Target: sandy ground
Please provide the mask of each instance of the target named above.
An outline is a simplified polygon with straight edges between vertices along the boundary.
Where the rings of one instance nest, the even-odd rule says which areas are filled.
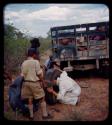
[[[51,105],[47,105],[48,111],[54,116],[53,119],[49,119],[48,121],[100,121],[105,120],[108,116],[108,111],[109,105],[108,107],[109,101],[108,103],[109,98],[108,97],[109,83],[108,79],[94,77],[90,77],[88,78],[76,78],[75,80],[81,87],[80,103],[76,106],[69,105],[63,104],[59,104],[59,103],[52,106]],[[8,102],[8,97],[7,93],[8,87],[4,87],[4,114],[5,118],[6,118],[10,120],[15,120],[15,114],[12,110]],[[34,121],[43,121],[41,117],[42,115],[40,108],[34,115]],[[27,118],[22,116],[22,114],[18,114],[18,120],[30,120]],[[59,110],[58,112],[54,109],[58,109]]]

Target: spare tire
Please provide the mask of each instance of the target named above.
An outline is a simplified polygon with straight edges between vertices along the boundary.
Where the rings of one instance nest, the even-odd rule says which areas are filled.
[[[56,97],[56,96],[51,93],[48,92],[46,88],[45,93],[45,99],[47,104],[52,105],[57,103],[58,101]],[[54,91],[59,92],[59,88],[56,84],[55,86],[53,86]]]

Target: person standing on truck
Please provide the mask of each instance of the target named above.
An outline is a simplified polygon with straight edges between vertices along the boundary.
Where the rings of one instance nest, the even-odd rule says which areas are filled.
[[[43,119],[52,118],[48,113],[46,108],[45,95],[44,91],[42,87],[42,84],[41,84],[43,80],[42,69],[40,68],[40,64],[38,60],[36,59],[35,59],[37,55],[37,54],[34,48],[30,48],[29,50],[28,48],[28,52],[27,56],[28,56],[27,60],[26,60],[22,63],[21,70],[22,74],[24,78],[24,83],[23,83],[21,95],[23,99],[24,99],[28,98],[29,100],[29,104],[30,118],[33,119],[33,107],[32,103],[33,99],[38,100],[40,100],[40,104],[42,111],[42,117]]]

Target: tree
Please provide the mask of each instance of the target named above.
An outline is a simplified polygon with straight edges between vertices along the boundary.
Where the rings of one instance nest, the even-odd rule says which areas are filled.
[[[7,70],[11,73],[19,73],[21,64],[25,59],[26,58],[26,54],[27,50],[30,46],[31,45],[29,39],[31,37],[28,37],[23,33],[12,25],[10,24],[6,24],[4,27],[5,31],[4,32],[4,63]],[[43,53],[48,49],[49,49],[51,45],[50,32],[50,30],[47,34],[49,35],[45,38],[41,37],[41,36],[39,37],[40,43],[41,45],[39,49],[41,55]]]
[[[19,70],[18,69],[20,65],[23,61],[25,59],[26,55],[25,53],[30,43],[28,39],[25,36],[24,38],[24,34],[16,28],[10,24],[8,24],[4,26],[5,31],[4,32],[4,62],[6,69],[10,71],[10,72],[14,72]]]

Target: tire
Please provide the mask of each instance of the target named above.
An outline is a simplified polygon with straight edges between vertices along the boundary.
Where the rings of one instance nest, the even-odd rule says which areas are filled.
[[[56,96],[55,96],[51,93],[49,93],[46,89],[45,92],[45,99],[47,104],[52,105],[56,104],[58,102]],[[59,90],[58,86],[53,86],[54,91],[58,92]]]

